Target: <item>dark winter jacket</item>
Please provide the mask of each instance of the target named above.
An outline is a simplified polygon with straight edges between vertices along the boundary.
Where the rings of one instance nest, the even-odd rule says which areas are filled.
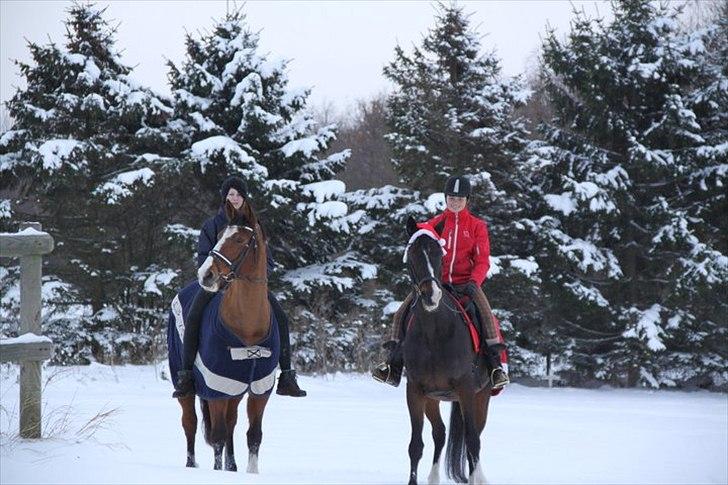
[[[445,248],[447,252],[443,259],[442,272],[442,278],[444,282],[452,284],[464,284],[471,280],[476,282],[479,287],[485,281],[489,266],[490,247],[488,229],[485,221],[473,215],[465,208],[456,214],[448,209],[442,214],[431,219],[427,222],[434,227],[446,242]]]
[[[206,220],[200,232],[198,240],[197,256],[198,268],[202,266],[207,257],[218,241],[218,236],[228,224],[228,220],[222,207],[215,216]],[[268,274],[270,274],[274,266],[274,262],[270,252],[266,247],[267,259],[267,266]]]

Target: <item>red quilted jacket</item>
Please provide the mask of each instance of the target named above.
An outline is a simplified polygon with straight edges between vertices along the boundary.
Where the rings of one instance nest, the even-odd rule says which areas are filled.
[[[489,268],[490,245],[487,225],[485,221],[473,215],[466,208],[457,213],[448,210],[428,221],[440,234],[446,242],[445,248],[447,252],[443,259],[442,277],[443,283],[462,284],[472,280],[480,286],[485,281]]]

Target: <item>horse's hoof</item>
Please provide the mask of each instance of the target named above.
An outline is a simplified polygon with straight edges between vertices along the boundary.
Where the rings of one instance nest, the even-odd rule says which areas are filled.
[[[233,464],[229,465],[227,463],[225,469],[226,471],[237,472],[237,468],[236,464]]]
[[[186,465],[186,467],[191,468],[198,468],[198,464],[193,460],[188,459]]]

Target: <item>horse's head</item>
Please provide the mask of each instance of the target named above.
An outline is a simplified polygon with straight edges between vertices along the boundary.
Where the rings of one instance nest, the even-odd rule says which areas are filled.
[[[407,232],[410,238],[404,257],[412,283],[418,296],[422,301],[423,307],[426,311],[433,312],[438,308],[442,297],[442,292],[440,280],[443,252],[440,242],[426,231],[419,228],[414,218],[409,217],[407,221]]]
[[[219,236],[218,241],[203,264],[198,271],[198,282],[206,291],[217,292],[220,288],[221,280],[228,282],[253,270],[251,265],[255,264],[257,249],[265,246],[255,213],[246,199],[237,211],[228,200],[224,206],[229,223]]]

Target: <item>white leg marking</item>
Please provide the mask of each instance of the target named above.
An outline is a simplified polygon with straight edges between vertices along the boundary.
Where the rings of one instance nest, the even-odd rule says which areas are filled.
[[[249,453],[249,459],[247,469],[247,473],[257,474],[259,473],[258,462],[258,456],[257,454]]]
[[[471,484],[485,485],[487,483],[484,474],[482,470],[480,461],[479,460],[472,474],[470,475],[468,483]]]
[[[439,471],[439,462],[435,462],[437,463],[434,463],[430,472],[428,476],[428,483],[431,484],[439,484],[440,482]]]

